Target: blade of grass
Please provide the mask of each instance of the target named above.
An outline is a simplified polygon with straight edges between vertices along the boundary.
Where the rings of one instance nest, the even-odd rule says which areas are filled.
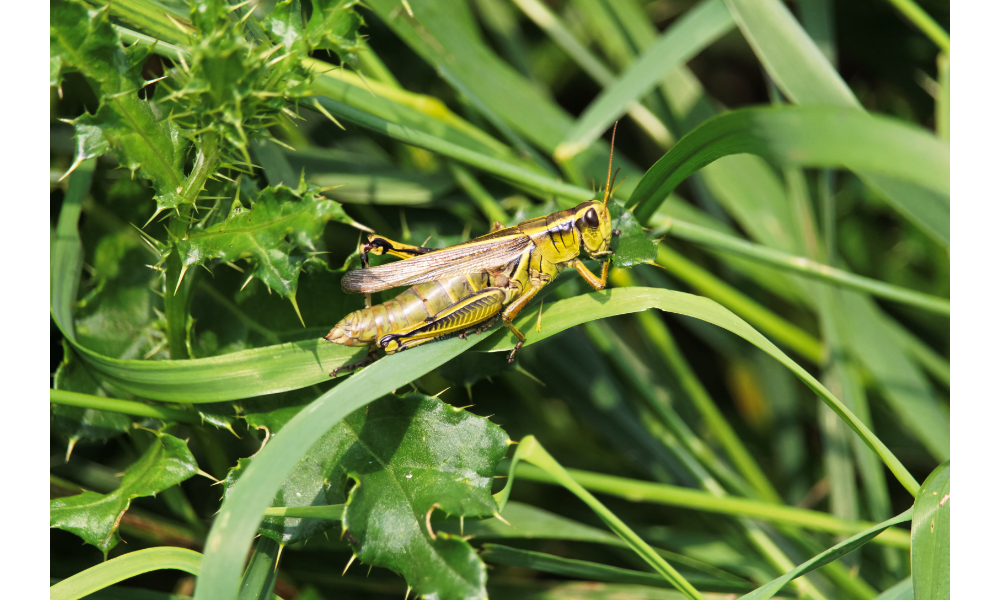
[[[893,518],[878,524],[858,534],[803,563],[796,568],[779,578],[744,596],[739,600],[765,600],[772,597],[777,593],[789,582],[845,555],[859,548],[892,526],[901,523],[911,520],[913,511],[910,509],[905,512]]]
[[[143,417],[149,417],[192,424],[198,424],[203,421],[197,413],[133,401],[102,397],[62,390],[50,389],[50,403],[101,410]]]
[[[561,48],[582,70],[603,87],[611,85],[615,79],[615,75],[571,33],[561,19],[539,0],[513,0],[516,5],[539,27],[549,35],[553,42]],[[673,141],[670,133],[660,119],[641,103],[634,101],[626,105],[626,111],[639,126],[661,147],[665,147]]]
[[[534,437],[529,435],[520,442],[512,460],[508,482],[504,490],[497,494],[498,502],[502,509],[508,498],[518,461],[530,462],[548,474],[557,482],[578,497],[606,523],[613,532],[623,539],[658,573],[688,598],[695,599],[704,599],[698,591],[651,547],[577,482],[572,477],[537,441]]]
[[[937,63],[939,75],[937,96],[935,106],[935,113],[936,129],[939,136],[946,141],[950,141],[950,56],[946,54],[938,55]]]
[[[513,163],[495,158],[403,125],[399,125],[335,100],[320,96],[318,100],[324,109],[338,117],[402,142],[441,154],[508,180],[522,184],[544,195],[553,194],[574,203],[592,199],[595,193],[576,186],[562,183],[551,177],[540,174]]]
[[[657,237],[665,234],[701,245],[734,253],[788,272],[794,272],[813,279],[831,283],[940,314],[950,314],[950,300],[861,276],[803,257],[797,256],[728,235],[691,223],[667,217],[653,220],[656,228],[652,234]]]
[[[700,414],[712,438],[717,441],[738,471],[757,491],[763,499],[773,502],[780,502],[780,497],[756,461],[726,420],[676,345],[665,323],[655,315],[646,311],[637,315],[642,327],[651,343],[659,352],[664,364],[668,365],[678,380],[679,384]],[[630,273],[617,269],[613,275],[613,282],[620,287],[633,287],[637,284]]]
[[[569,559],[549,554],[518,549],[496,544],[483,544],[481,556],[487,563],[520,567],[582,580],[616,583],[630,583],[654,587],[674,588],[669,582],[660,576],[650,573],[610,566],[588,561]],[[742,592],[751,590],[753,585],[743,582],[736,582],[702,578],[689,578],[689,582],[698,589],[711,592]]]
[[[732,28],[733,21],[721,0],[706,0],[680,18],[625,72],[593,101],[567,133],[555,151],[557,160],[565,160],[588,148],[624,111],[632,103],[641,99],[656,87],[668,72],[684,64]]]
[[[567,469],[570,476],[583,487],[591,491],[634,501],[649,502],[739,517],[744,517],[842,535],[853,535],[872,527],[873,523],[862,521],[847,521],[826,513],[789,506],[730,496],[716,496],[708,492],[666,484],[649,482],[573,469]],[[529,466],[518,466],[517,477],[536,482],[555,484],[561,483],[553,475],[543,470]],[[906,549],[910,547],[910,533],[900,530],[889,530],[877,539],[878,543],[888,546]]]
[[[526,140],[547,153],[553,152],[573,123],[571,115],[540,91],[487,46],[475,27],[466,27],[462,24],[474,22],[466,3],[409,2],[412,12],[400,9],[397,0],[372,0],[368,5],[402,40],[449,82],[461,82],[461,93],[475,100],[475,105],[483,105]],[[585,185],[590,181],[604,181],[609,147],[602,140],[563,166],[569,180]],[[637,179],[640,171],[625,158],[621,157],[622,174],[629,176],[623,182],[619,197],[626,197]]]
[[[661,243],[658,249],[657,264],[661,265],[670,273],[702,293],[730,309],[782,345],[796,352],[814,364],[819,364],[822,360],[823,352],[821,343],[816,338],[770,311],[668,246]]]
[[[155,547],[136,551],[109,560],[61,581],[50,588],[50,600],[75,600],[134,576],[153,571],[167,569],[179,570],[198,576],[203,555],[188,549],[168,547]]]
[[[950,54],[950,38],[947,32],[935,21],[918,5],[912,0],[888,0],[892,5],[929,38],[946,54]]]

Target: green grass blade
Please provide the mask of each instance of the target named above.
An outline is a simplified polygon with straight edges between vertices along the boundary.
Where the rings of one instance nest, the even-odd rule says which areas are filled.
[[[528,551],[495,544],[484,544],[482,548],[482,557],[487,563],[514,566],[589,581],[599,581],[613,583],[629,583],[654,587],[674,588],[667,580],[655,574],[610,566],[588,561],[569,559],[539,552]],[[688,581],[697,588],[711,592],[744,592],[752,589],[752,585],[746,583],[699,578],[689,578]]]
[[[831,283],[940,314],[950,315],[950,300],[861,276],[806,258],[790,254],[677,219],[666,218],[654,233],[654,237],[664,233],[687,241],[741,255],[785,271],[797,273],[810,278]]]
[[[950,460],[933,470],[921,487],[913,509],[913,517],[911,559],[913,578],[913,593],[918,598],[948,598],[950,583]]]
[[[914,511],[910,509],[903,513],[854,536],[805,562],[783,576],[768,583],[747,595],[743,596],[740,600],[765,600],[772,597],[777,593],[789,582],[837,559],[859,548],[893,525],[911,520]]]
[[[816,45],[783,4],[775,0],[725,0],[736,23],[757,55],[762,64],[779,88],[796,104],[818,104],[861,107],[850,89]]]
[[[56,389],[50,389],[50,403],[102,410],[143,417],[149,417],[192,424],[201,424],[201,418],[197,413],[165,407],[146,404],[141,402],[102,397]]]
[[[707,121],[683,138],[647,172],[632,194],[630,204],[638,204],[635,213],[641,222],[647,223],[655,211],[680,182],[701,168],[724,156],[743,153],[756,154],[783,166],[845,168],[856,171],[895,177],[924,187],[933,192],[947,195],[949,187],[949,150],[947,145],[928,133],[904,122],[845,108],[811,106],[807,107],[753,108],[736,110]]]
[[[532,463],[553,477],[555,481],[570,491],[586,503],[609,527],[612,531],[624,540],[657,572],[688,598],[704,600],[699,592],[652,548],[629,528],[624,523],[578,483],[571,476],[537,441],[534,437],[529,435],[521,441],[511,463],[509,481],[503,492],[498,494],[501,506],[505,503],[512,484],[517,463],[521,460]]]
[[[460,94],[475,98],[473,104],[484,106],[526,140],[547,153],[552,153],[573,125],[573,117],[502,59],[486,44],[474,22],[466,3],[410,2],[412,16],[395,0],[373,0],[366,3],[401,39],[450,83],[460,82]],[[592,181],[604,181],[609,147],[602,140],[564,166],[571,180],[587,186]],[[630,161],[621,158],[622,175],[628,175],[617,196],[626,197],[638,179],[639,171]]]
[[[453,339],[416,348],[371,365],[319,397],[287,423],[282,429],[257,455],[223,504],[207,539],[203,568],[204,576],[199,578],[195,593],[196,600],[232,599],[236,596],[240,576],[245,558],[263,515],[290,472],[318,439],[334,425],[355,410],[410,382],[467,350],[481,340],[483,336],[472,336],[467,340]]]
[[[147,361],[111,359],[79,346],[74,347],[90,367],[120,388],[139,396],[155,400],[189,403],[200,403],[239,399],[301,388],[328,380],[330,370],[358,361],[367,350],[337,345],[319,339],[265,347],[203,359]]]
[[[528,336],[528,343],[535,342],[575,325],[598,318],[641,311],[652,308],[689,316],[708,322],[728,330],[753,344],[777,360],[790,370],[811,389],[875,451],[908,491],[915,495],[919,486],[912,476],[884,444],[826,388],[751,326],[728,310],[710,299],[668,290],[645,288],[618,288],[582,295],[556,303],[542,314],[544,326],[542,332]],[[501,331],[489,339],[480,350],[502,350],[513,347],[512,335]]]
[[[198,576],[203,555],[191,550],[172,547],[157,547],[132,552],[104,562],[66,579],[50,587],[50,600],[76,600],[128,578],[152,571],[167,569],[176,569]]]
[[[950,141],[950,57],[944,54],[938,56],[937,62],[939,75],[937,96],[936,100],[935,109],[936,130],[939,136],[946,141]]]
[[[594,198],[594,192],[575,186],[563,183],[553,178],[506,161],[495,158],[403,125],[399,125],[335,100],[323,97],[318,101],[324,108],[335,116],[402,142],[438,153],[506,179],[522,184],[542,194],[553,194],[577,203]]]
[[[935,21],[918,5],[912,0],[887,0],[915,26],[927,35],[934,43],[938,45],[945,54],[950,54],[950,38],[947,32]]]
[[[733,27],[733,21],[721,0],[707,0],[688,12],[675,23],[622,75],[590,104],[555,151],[557,160],[565,160],[591,146],[616,119],[620,117],[631,103],[639,101],[657,86],[668,72],[684,64]]]
[[[62,328],[65,336],[72,341],[76,338],[72,323],[73,313],[83,260],[83,251],[78,230],[78,224],[83,200],[89,191],[97,159],[89,159],[82,162],[70,177],[68,188],[64,198],[51,249],[50,270],[50,308],[53,318],[57,324],[66,324]]]
[[[842,535],[853,535],[866,530],[876,524],[868,522],[844,520],[823,512],[730,496],[718,496],[708,492],[673,485],[643,481],[573,469],[566,470],[576,482],[588,490],[634,501],[649,502],[738,517],[744,517]],[[905,549],[910,547],[909,535],[903,530],[889,530],[875,540],[880,544]],[[560,483],[551,474],[530,466],[519,466],[517,472],[517,477],[532,481],[554,484]]]
[[[561,19],[539,0],[513,0],[516,5],[539,27],[547,33],[555,44],[559,46],[577,65],[601,86],[608,86],[614,82],[615,76],[606,65],[580,42],[576,38]],[[673,140],[670,133],[660,119],[643,105],[637,102],[631,102],[626,108],[627,113],[641,126],[657,144],[664,147]]]
[[[278,542],[266,536],[261,536],[259,540],[241,581],[240,588],[239,600],[248,600],[271,599],[277,575],[277,563],[281,548]]]

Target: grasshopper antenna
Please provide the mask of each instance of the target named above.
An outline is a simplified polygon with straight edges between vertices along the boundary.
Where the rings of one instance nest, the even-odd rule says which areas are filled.
[[[607,205],[609,198],[611,189],[612,167],[613,158],[614,140],[618,122],[616,121],[613,127],[611,145],[611,149],[609,157],[608,176],[603,201],[605,206]]]

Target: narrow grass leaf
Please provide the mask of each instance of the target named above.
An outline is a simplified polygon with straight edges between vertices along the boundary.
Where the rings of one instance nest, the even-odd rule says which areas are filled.
[[[192,550],[173,547],[155,547],[128,553],[97,565],[61,581],[50,588],[50,600],[77,600],[131,577],[158,570],[175,569],[197,576],[200,571],[202,555]]]
[[[514,476],[518,462],[525,461],[534,464],[554,477],[558,483],[578,497],[602,519],[616,535],[620,537],[658,573],[686,597],[694,600],[703,598],[698,591],[651,547],[637,535],[614,514],[575,481],[566,471],[541,445],[534,437],[529,435],[520,442],[511,463],[508,483],[502,491],[495,495],[501,510],[507,502],[514,480]]]
[[[899,515],[858,534],[803,563],[791,571],[748,594],[742,596],[740,600],[765,600],[774,596],[788,583],[794,579],[813,571],[847,554],[856,550],[870,541],[884,530],[894,525],[911,520],[913,513],[913,508]]]
[[[568,132],[555,151],[556,160],[565,160],[588,148],[628,109],[629,105],[642,99],[661,83],[664,76],[672,70],[683,65],[732,28],[734,23],[722,0],[706,0],[687,12],[670,26],[637,60],[590,104]]]
[[[495,544],[483,544],[481,556],[487,563],[514,566],[589,581],[600,581],[612,583],[627,583],[664,588],[674,588],[672,584],[659,575],[587,561],[564,558],[545,553],[523,550]],[[703,578],[687,578],[696,588],[709,592],[731,593],[750,591],[752,584]]]
[[[447,3],[423,0],[408,2],[413,11],[400,10],[397,0],[373,0],[366,3],[396,34],[422,58],[435,68],[447,82],[460,82],[459,93],[474,98],[473,105],[483,105],[523,138],[548,153],[553,153],[573,124],[572,116],[496,54],[482,38],[466,3]],[[565,168],[581,185],[603,179],[609,149],[606,143],[599,142],[578,155]],[[627,197],[638,178],[639,170],[624,157],[620,162],[626,177],[619,196]]]

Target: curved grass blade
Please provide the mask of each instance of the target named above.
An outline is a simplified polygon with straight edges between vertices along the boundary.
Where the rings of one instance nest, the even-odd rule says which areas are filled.
[[[947,195],[949,187],[949,147],[929,133],[898,120],[867,114],[858,110],[836,107],[786,107],[749,108],[733,111],[707,121],[683,138],[647,172],[632,194],[629,203],[638,205],[634,212],[641,223],[647,223],[659,206],[680,182],[701,168],[724,156],[745,153],[756,154],[783,166],[846,168],[858,172],[877,173],[919,185],[933,192]]]
[[[555,303],[543,312],[543,332],[527,335],[526,346],[571,327],[588,321],[655,308],[700,319],[733,332],[756,346],[780,362],[808,386],[876,452],[908,491],[915,495],[919,487],[915,479],[885,445],[838,399],[818,381],[751,326],[722,306],[707,298],[668,290],[647,288],[618,288],[582,295]],[[512,348],[515,342],[513,336],[505,332],[497,332],[479,350],[498,351]]]
[[[556,149],[555,154],[557,160],[563,161],[590,147],[631,104],[640,100],[661,83],[664,76],[673,69],[683,65],[732,28],[734,23],[722,0],[707,0],[698,6],[685,13],[612,84],[608,87],[587,107]]]
[[[156,547],[129,553],[102,563],[57,583],[50,588],[50,600],[76,600],[131,577],[152,571],[166,569],[176,569],[198,576],[202,558],[200,553],[187,549],[171,547]]]
[[[207,540],[203,568],[204,577],[200,577],[195,592],[195,598],[199,600],[235,598],[244,559],[263,515],[285,479],[302,457],[328,429],[355,410],[419,377],[465,351],[482,340],[483,336],[472,336],[465,340],[456,338],[416,348],[380,361],[347,379],[312,402],[282,428],[280,435],[274,436],[253,460],[241,480],[224,502]]]
[[[813,571],[859,548],[883,531],[893,525],[911,520],[913,513],[912,508],[905,512],[856,535],[803,563],[793,570],[746,595],[742,596],[740,600],[765,600],[772,597],[778,592],[789,582],[796,578]]]

